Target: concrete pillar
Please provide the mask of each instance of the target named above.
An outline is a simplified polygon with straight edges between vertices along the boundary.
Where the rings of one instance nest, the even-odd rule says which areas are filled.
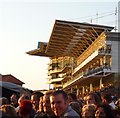
[[[102,77],[100,80],[100,90],[102,87]]]
[[[77,97],[79,94],[79,88],[77,88]]]
[[[93,90],[93,87],[91,82],[90,84],[90,92],[94,91]]]
[[[103,65],[103,58],[100,58],[100,65]]]
[[[83,85],[82,90],[83,95],[85,92],[85,87]]]
[[[73,92],[73,88],[71,88],[71,94]]]

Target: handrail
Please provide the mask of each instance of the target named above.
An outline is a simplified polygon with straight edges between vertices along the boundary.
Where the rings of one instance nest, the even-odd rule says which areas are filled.
[[[74,82],[79,79],[83,77],[86,77],[91,75],[102,71],[103,73],[104,71],[104,69],[111,70],[111,66],[109,65],[102,65],[104,66],[97,67],[94,69],[87,70],[80,73],[75,76],[68,81],[64,84],[63,83],[63,88],[64,88],[69,85],[69,84]]]

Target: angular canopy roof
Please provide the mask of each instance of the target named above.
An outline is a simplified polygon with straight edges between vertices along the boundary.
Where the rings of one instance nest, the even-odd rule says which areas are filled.
[[[45,43],[42,44],[45,45],[42,48],[40,47],[37,49],[27,52],[27,54],[41,56],[51,57],[68,56],[72,56],[77,57],[85,51],[89,45],[91,45],[98,36],[103,32],[110,32],[114,27],[100,25],[96,25],[85,23],[72,22],[66,21],[56,20],[51,34],[49,42],[47,44]],[[44,47],[44,50],[43,48]]]

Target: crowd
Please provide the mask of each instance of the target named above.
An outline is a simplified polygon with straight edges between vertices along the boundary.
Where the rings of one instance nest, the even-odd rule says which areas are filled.
[[[83,97],[80,97],[78,98],[75,93],[71,93],[67,94],[66,92],[62,90],[58,90],[54,91],[52,90],[50,90],[43,94],[40,92],[33,92],[30,97],[25,94],[23,94],[18,98],[16,94],[12,94],[10,98],[10,103],[8,98],[2,97],[0,99],[0,109],[1,117],[4,118],[9,118],[7,117],[14,118],[120,118],[120,99],[116,97],[116,98],[107,93],[103,94],[100,94],[96,92],[89,93]]]

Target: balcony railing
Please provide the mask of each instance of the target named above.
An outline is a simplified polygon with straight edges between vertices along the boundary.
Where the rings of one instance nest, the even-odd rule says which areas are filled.
[[[63,78],[54,78],[56,79],[51,79],[49,80],[51,84],[54,83],[61,82]]]
[[[88,70],[84,72],[84,77],[86,77],[93,76],[102,72],[106,73],[107,72],[111,72],[111,67],[107,65],[103,65],[105,66],[98,67],[94,69]]]
[[[80,73],[76,75],[76,76],[72,78],[63,85],[63,89],[64,88],[73,83],[81,78],[85,78],[84,77],[86,78],[92,76],[96,76],[94,75],[98,74],[102,72],[107,73],[107,72],[111,72],[111,67],[108,65],[103,65],[105,66],[96,67],[98,68],[88,70]]]
[[[50,74],[57,73],[61,73],[62,69],[63,68],[58,67],[54,67],[56,68],[49,70],[48,74],[49,73]]]
[[[73,77],[71,75],[71,79],[64,84],[63,83],[63,88],[64,88],[78,80],[83,77],[83,73],[79,73],[77,76]]]
[[[96,51],[92,54],[84,61],[78,66],[74,69],[74,73],[75,73],[83,67],[92,60],[98,55],[98,50]]]
[[[111,49],[111,45],[106,45],[106,48],[100,48],[98,51],[99,54],[111,54],[112,50]]]
[[[75,73],[83,67],[92,60],[99,55],[102,55],[100,54],[105,55],[111,55],[111,46],[110,44],[108,48],[108,45],[106,46],[107,48],[106,49],[102,48],[97,50],[92,54],[84,61],[78,66],[74,69],[74,73]]]
[[[56,73],[61,73],[64,72],[62,73],[66,72],[70,67],[71,69],[72,64],[70,63],[65,63],[62,65],[60,65],[53,68],[49,70],[49,74]]]
[[[71,78],[71,74],[70,73],[68,74],[63,75],[63,80],[66,80]]]

